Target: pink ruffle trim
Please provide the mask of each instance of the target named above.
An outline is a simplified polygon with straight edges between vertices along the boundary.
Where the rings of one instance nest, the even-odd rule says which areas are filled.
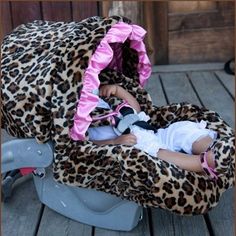
[[[109,44],[112,43],[124,43],[128,38],[130,41],[130,47],[134,49],[138,52],[139,60],[138,68],[139,78],[141,86],[144,86],[146,80],[150,77],[151,73],[151,64],[147,55],[143,39],[146,33],[144,29],[139,26],[135,25],[129,25],[123,22],[119,22],[112,27],[101,41],[95,52],[92,56],[89,63],[88,67],[85,72],[83,79],[83,87],[81,93],[80,99],[78,105],[74,118],[74,124],[70,132],[70,137],[74,140],[85,140],[85,134],[88,128],[92,121],[90,114],[95,108],[100,98],[95,93],[99,87],[100,83],[98,76],[100,72],[107,67],[112,60],[114,52]]]

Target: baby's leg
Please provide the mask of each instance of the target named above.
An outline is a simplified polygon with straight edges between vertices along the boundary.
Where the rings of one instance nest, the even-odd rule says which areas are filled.
[[[208,147],[212,144],[213,140],[210,136],[205,136],[195,141],[192,145],[192,153],[195,154],[199,154],[206,151]]]
[[[170,151],[170,150],[163,149],[159,149],[159,150],[157,153],[157,157],[161,159],[176,165],[182,169],[184,169],[190,171],[198,172],[202,172],[202,169],[200,160],[200,156],[198,155],[185,154],[183,153]]]
[[[157,153],[157,157],[166,161],[174,164],[178,166],[183,169],[190,171],[201,172],[203,171],[200,160],[200,155],[201,153],[206,151],[211,144],[212,144],[213,140],[210,136],[204,136],[204,137],[194,142],[192,146],[192,153],[194,154],[186,154],[178,152],[175,152],[164,149],[160,149]],[[214,155],[213,153],[210,149],[207,153],[207,162],[210,167],[214,168]]]

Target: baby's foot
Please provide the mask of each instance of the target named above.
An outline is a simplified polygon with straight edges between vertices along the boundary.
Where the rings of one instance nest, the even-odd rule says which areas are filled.
[[[201,165],[204,172],[213,179],[217,179],[217,175],[215,171],[215,163],[214,152],[213,154],[212,150],[208,150],[208,151],[201,153],[200,156]]]
[[[210,150],[206,152],[206,160],[208,164],[208,166],[214,169],[215,167],[215,158],[213,153],[212,150]]]

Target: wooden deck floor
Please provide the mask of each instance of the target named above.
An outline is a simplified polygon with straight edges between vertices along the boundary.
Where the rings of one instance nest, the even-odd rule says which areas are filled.
[[[2,203],[2,236],[14,236],[18,235],[25,236],[80,236],[179,236],[203,236],[208,235],[213,236],[220,236],[225,235],[230,236],[234,236],[234,200],[233,196],[234,188],[225,192],[218,205],[206,215],[200,216],[187,217],[175,215],[167,211],[159,209],[145,209],[143,219],[136,228],[129,232],[120,232],[102,229],[79,223],[69,219],[51,210],[39,202],[33,183],[32,178],[29,176],[15,184],[13,195],[8,203]],[[179,102],[186,101],[194,104],[201,105],[218,112],[231,126],[235,128],[234,117],[234,100],[235,94],[234,77],[226,74],[221,70],[222,66],[202,65],[203,66],[163,66],[154,68],[152,76],[147,86],[147,89],[151,95],[155,104],[159,106],[174,102]],[[9,140],[8,136],[4,133],[3,141]]]

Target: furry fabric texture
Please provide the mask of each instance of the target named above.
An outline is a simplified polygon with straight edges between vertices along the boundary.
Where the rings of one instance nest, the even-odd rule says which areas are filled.
[[[70,138],[69,131],[73,124],[73,120],[83,83],[83,76],[88,65],[90,59],[103,37],[113,25],[120,21],[130,24],[130,20],[116,16],[106,18],[92,17],[79,22],[72,22],[68,23],[60,22],[35,21],[27,24],[21,25],[3,39],[1,64],[2,80],[2,126],[10,134],[16,137],[26,138],[34,137],[40,144],[52,139],[54,143],[54,157],[53,170],[55,180],[63,184],[95,189],[116,195],[135,202],[145,207],[160,207],[179,214],[189,215],[204,214],[218,203],[223,192],[234,185],[235,169],[235,139],[234,132],[216,112],[190,104],[184,103],[172,104],[160,107],[153,106],[150,96],[139,84],[137,69],[138,60],[136,51],[129,47],[129,40],[123,44],[123,73],[110,69],[104,69],[99,76],[101,84],[109,84],[118,83],[136,97],[141,107],[151,118],[151,124],[157,128],[165,127],[174,122],[182,120],[200,121],[204,119],[207,123],[207,128],[218,131],[218,136],[213,146],[213,150],[216,157],[215,164],[219,177],[217,181],[211,180],[209,176],[183,170],[174,165],[150,156],[146,153],[133,147],[122,145],[109,145],[97,146],[87,139],[83,141],[75,141]],[[120,103],[119,99],[110,97],[107,101],[113,108]],[[91,115],[104,114],[110,111],[103,109],[95,109]],[[91,125],[95,126],[104,125],[108,121],[97,121]]]

